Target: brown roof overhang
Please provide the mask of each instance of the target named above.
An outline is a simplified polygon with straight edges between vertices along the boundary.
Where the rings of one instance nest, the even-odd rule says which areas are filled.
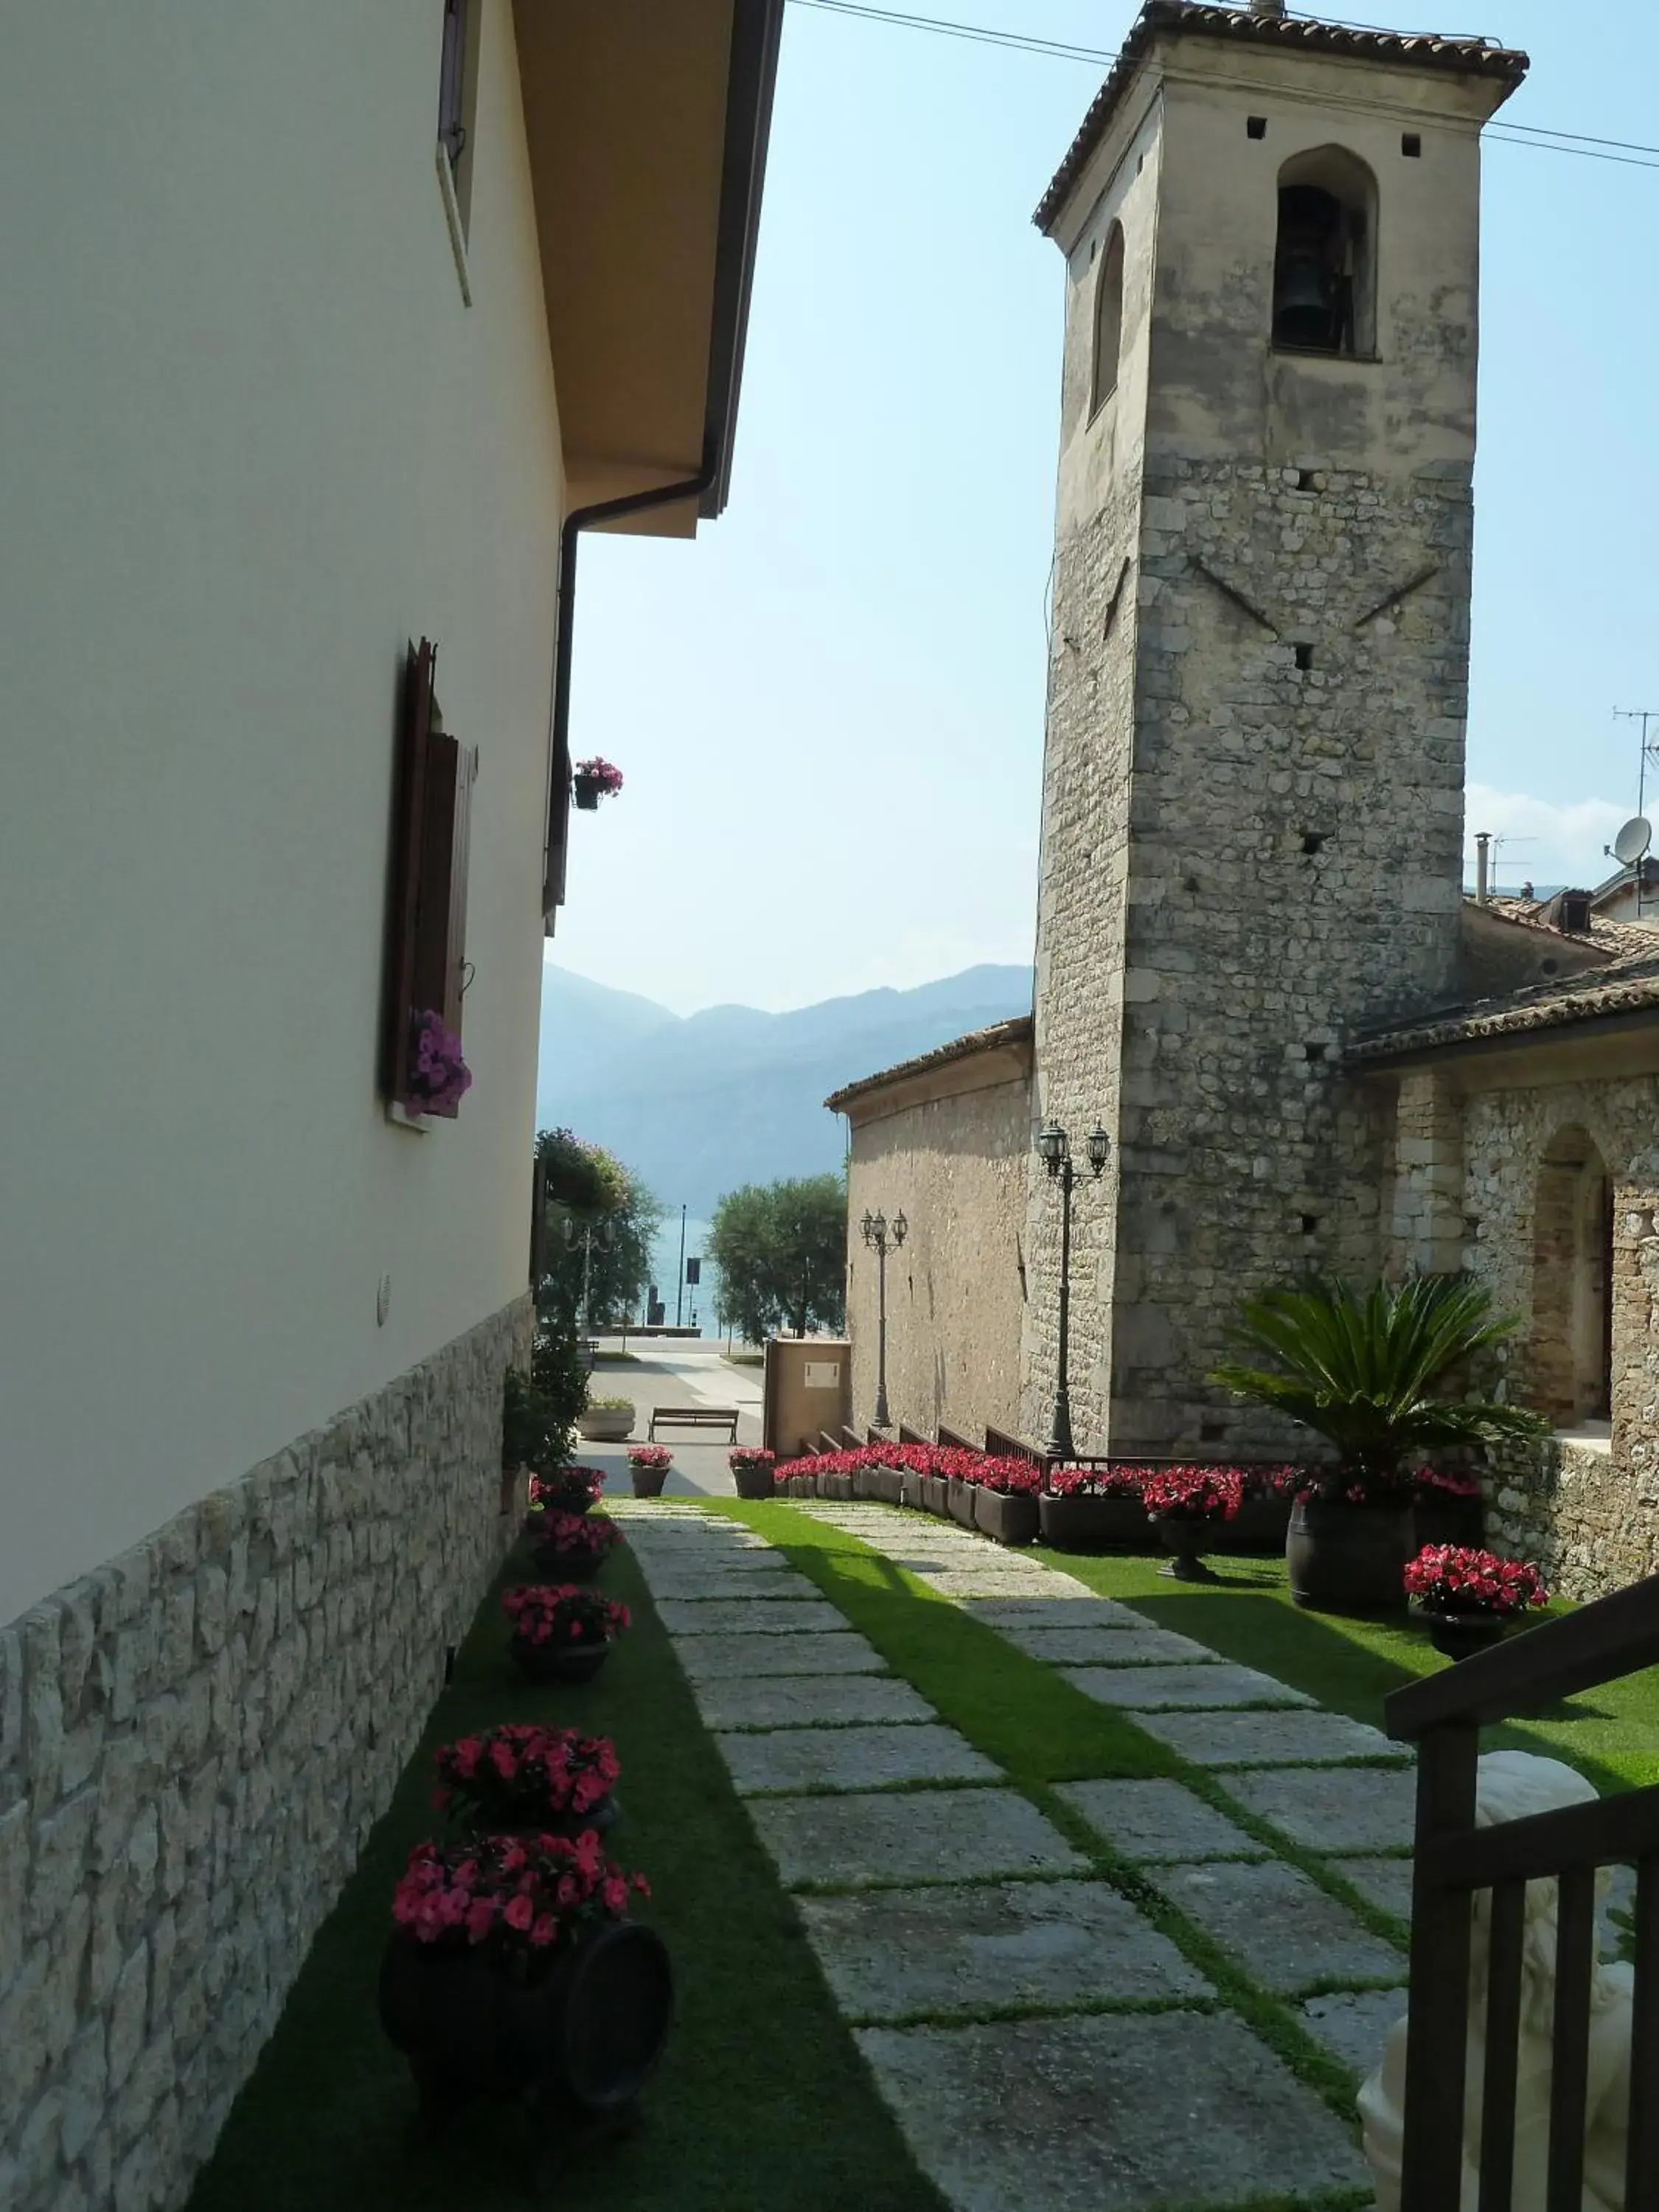
[[[1395,33],[1349,27],[1288,15],[1272,16],[1188,0],[1147,0],[1033,216],[1036,226],[1047,234],[1119,107],[1140,63],[1159,34],[1227,40],[1258,47],[1322,54],[1495,78],[1512,87],[1522,82],[1529,65],[1528,55],[1478,38]]]

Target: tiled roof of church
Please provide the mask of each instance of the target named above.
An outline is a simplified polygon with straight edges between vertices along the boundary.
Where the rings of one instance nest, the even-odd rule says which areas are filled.
[[[1529,68],[1528,55],[1477,37],[1386,32],[1291,16],[1258,15],[1231,6],[1202,4],[1200,0],[1147,0],[1034,216],[1036,225],[1046,232],[1108,126],[1143,56],[1159,33],[1228,39],[1247,43],[1500,78],[1518,85]]]
[[[843,1112],[848,1103],[866,1094],[896,1082],[987,1051],[1030,1042],[1035,1030],[1031,1015],[1023,1015],[964,1035],[932,1050],[840,1088],[823,1102],[828,1109]]]
[[[1650,1015],[1659,1022],[1659,933],[1624,925],[1620,936],[1647,940],[1640,950],[1627,951],[1606,965],[1579,975],[1553,979],[1500,997],[1444,1009],[1411,1023],[1356,1039],[1345,1051],[1345,1063],[1358,1069],[1400,1056],[1514,1037],[1620,1017]]]

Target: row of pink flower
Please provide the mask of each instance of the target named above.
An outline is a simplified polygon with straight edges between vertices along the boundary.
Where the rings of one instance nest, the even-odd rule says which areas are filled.
[[[507,1723],[440,1747],[434,1760],[438,1781],[431,1800],[436,1810],[454,1809],[478,1822],[518,1822],[522,1810],[524,1824],[590,1813],[608,1797],[619,1778],[620,1763],[611,1739],[586,1736],[574,1728],[554,1728],[534,1723]]]
[[[1022,1459],[996,1457],[964,1448],[899,1443],[863,1446],[793,1460],[781,1464],[776,1471],[781,1480],[798,1476],[843,1475],[873,1468],[905,1471],[925,1477],[961,1480],[1005,1493],[1036,1493],[1044,1486],[1042,1466]]]
[[[528,1495],[532,1507],[541,1507],[557,1511],[586,1511],[589,1504],[597,1502],[605,1488],[606,1474],[599,1468],[572,1465],[547,1474],[531,1474]]]
[[[568,1558],[603,1558],[613,1547],[625,1541],[624,1532],[616,1522],[603,1515],[581,1515],[552,1510],[535,1509],[526,1516],[521,1533],[540,1549]]]
[[[514,1637],[526,1645],[539,1649],[553,1644],[597,1644],[628,1630],[632,1621],[627,1607],[618,1601],[609,1599],[584,1583],[559,1585],[518,1585],[502,1593],[501,1607],[511,1622]]]

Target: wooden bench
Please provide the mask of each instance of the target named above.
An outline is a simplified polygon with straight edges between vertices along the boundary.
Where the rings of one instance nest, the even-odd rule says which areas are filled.
[[[647,1441],[655,1441],[659,1425],[693,1428],[720,1428],[727,1431],[727,1442],[736,1444],[739,1411],[734,1407],[701,1406],[697,1407],[659,1407],[653,1409],[649,1419]]]

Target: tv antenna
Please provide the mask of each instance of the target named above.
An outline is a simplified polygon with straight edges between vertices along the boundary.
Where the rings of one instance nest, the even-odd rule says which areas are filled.
[[[1613,710],[1614,719],[1635,721],[1640,725],[1638,814],[1624,825],[1607,853],[1633,871],[1637,918],[1640,920],[1646,908],[1656,902],[1644,897],[1648,872],[1644,863],[1652,842],[1652,832],[1648,816],[1645,788],[1650,762],[1659,774],[1659,709]]]

